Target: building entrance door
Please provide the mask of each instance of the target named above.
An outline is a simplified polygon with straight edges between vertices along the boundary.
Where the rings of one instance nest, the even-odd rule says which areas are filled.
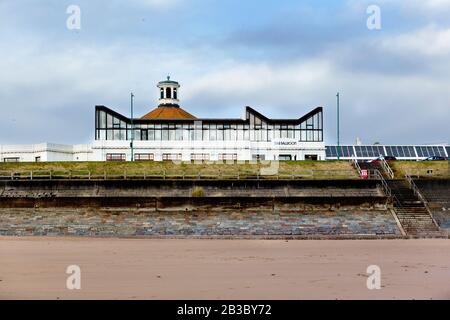
[[[318,156],[316,155],[305,155],[305,160],[316,161],[318,160]]]
[[[292,160],[292,156],[290,155],[281,155],[281,153],[279,156],[279,160],[282,161],[290,161]]]

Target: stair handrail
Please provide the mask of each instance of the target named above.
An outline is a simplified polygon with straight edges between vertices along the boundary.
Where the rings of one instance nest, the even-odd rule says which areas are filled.
[[[360,177],[362,176],[362,170],[357,159],[355,157],[353,160],[353,164],[355,167]]]
[[[420,191],[420,190],[414,181],[414,180],[410,175],[406,174],[405,177],[411,189],[418,198],[422,204],[423,204],[435,225],[440,231],[440,229],[439,225],[435,219],[429,206],[428,202],[425,197],[424,197]]]
[[[395,175],[392,169],[389,165],[387,161],[386,161],[383,156],[381,159],[382,166],[383,164],[383,169],[387,172],[388,176],[392,179],[394,179]]]
[[[402,204],[398,198],[395,194],[393,194],[392,190],[389,186],[387,182],[379,170],[375,170],[375,175],[380,181],[384,192],[387,196],[391,198],[396,205],[398,207],[402,209],[404,208]]]
[[[388,197],[392,197],[392,191],[387,182],[384,178],[380,171],[379,170],[375,170],[375,177],[377,177],[379,181],[380,180],[383,190]]]

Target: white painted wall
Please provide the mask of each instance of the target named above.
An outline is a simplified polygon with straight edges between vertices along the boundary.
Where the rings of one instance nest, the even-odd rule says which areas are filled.
[[[36,162],[38,157],[40,157],[40,161],[46,162],[65,161],[87,161],[91,160],[92,150],[90,145],[67,145],[47,143],[41,143],[43,144],[27,145],[0,145],[0,161],[3,162],[7,159],[16,158],[21,162]]]
[[[162,161],[163,153],[176,154],[182,154],[182,161],[191,161],[191,153],[200,154],[209,154],[212,161],[219,161],[219,154],[237,154],[237,160],[252,160],[252,155],[264,155],[266,160],[278,160],[279,155],[291,155],[293,160],[304,160],[306,155],[317,155],[319,160],[325,160],[325,147],[323,142],[302,143],[286,139],[272,142],[228,141],[134,141],[134,154],[142,153],[149,154],[154,154],[155,161]],[[6,158],[19,158],[19,162],[35,162],[37,156],[42,161],[105,161],[107,153],[115,153],[126,154],[126,159],[131,160],[130,141],[95,141],[89,145],[66,145],[46,143],[33,145],[0,145],[0,161],[4,162]]]

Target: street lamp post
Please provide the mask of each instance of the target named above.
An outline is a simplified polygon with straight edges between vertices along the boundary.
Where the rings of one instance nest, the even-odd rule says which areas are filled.
[[[340,159],[340,93],[338,92],[336,96],[337,98],[337,157],[339,161]]]
[[[134,133],[135,135],[133,120],[133,105],[134,95],[132,91],[131,94],[131,99],[130,103],[131,107],[131,141],[130,145],[131,151],[131,161],[134,161]]]

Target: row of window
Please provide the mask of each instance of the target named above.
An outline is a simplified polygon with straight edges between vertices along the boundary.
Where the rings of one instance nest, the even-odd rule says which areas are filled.
[[[323,141],[323,134],[321,130],[291,130],[275,131],[263,129],[257,130],[246,130],[224,129],[213,130],[213,129],[194,130],[178,129],[143,129],[131,131],[132,130],[112,129],[98,129],[96,132],[96,140],[131,140],[133,134],[133,140],[150,141],[250,141],[271,141],[274,139],[293,139],[304,142],[319,142]]]
[[[360,158],[365,157],[373,158],[381,156],[379,155],[388,156],[393,156],[401,158],[417,158],[415,157],[423,158],[433,156],[446,156],[444,147],[440,146],[339,146],[339,150],[337,146],[326,146],[326,156],[330,158],[338,157],[338,150],[340,157],[358,157]],[[446,147],[448,152],[450,147]]]
[[[106,156],[106,161],[126,161],[126,153],[107,153]],[[165,153],[161,156],[163,161],[182,161],[182,153]],[[135,161],[154,161],[154,154],[142,153],[135,153],[134,156]],[[205,161],[210,161],[210,154],[202,153],[204,154],[199,154],[191,153],[191,161],[196,161],[200,160]],[[237,153],[223,153],[218,155],[219,160],[237,160]]]
[[[322,118],[322,112],[318,113],[312,116],[298,125],[282,124],[268,124],[252,114],[247,115],[249,118],[249,124],[222,124],[218,123],[214,124],[197,121],[193,123],[181,124],[170,123],[158,124],[151,123],[134,125],[134,131],[129,124],[110,114],[103,111],[97,111],[96,124],[96,140],[133,140],[168,141],[190,141],[194,140],[201,141],[269,141],[276,139],[284,138],[307,142],[319,142],[323,141]]]
[[[234,124],[212,123],[204,123],[200,120],[193,123],[178,124],[174,123],[152,124],[153,123],[143,124],[135,124],[132,126],[136,129],[201,129],[199,130],[216,129],[222,130],[229,129],[242,130],[257,129],[278,130],[282,131],[293,130],[321,130],[323,126],[322,123],[322,113],[317,114],[312,116],[298,125],[284,124],[269,124],[252,115],[250,117],[250,124]],[[104,111],[97,111],[97,118],[96,129],[131,129],[131,125],[124,121]]]
[[[167,89],[161,88],[160,91],[160,98],[162,99],[166,98],[167,99],[178,99],[177,90],[176,88],[171,89],[170,87],[165,88]]]

